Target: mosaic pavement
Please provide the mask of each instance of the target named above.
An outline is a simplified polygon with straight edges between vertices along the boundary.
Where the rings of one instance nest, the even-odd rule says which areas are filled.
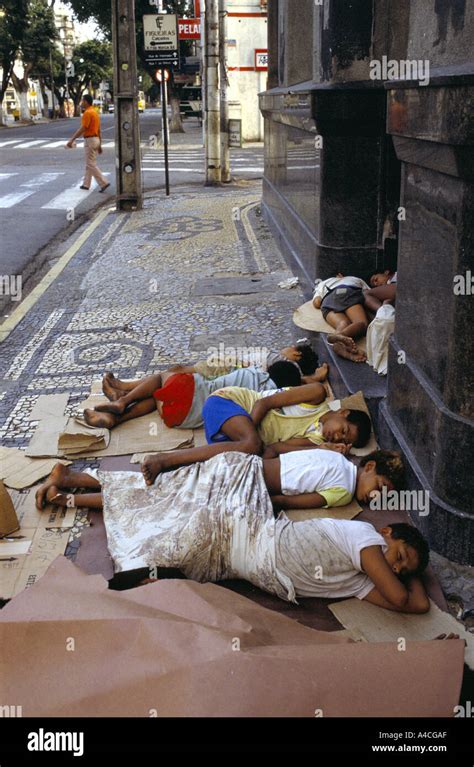
[[[123,377],[135,377],[161,370],[173,363],[201,359],[204,349],[222,339],[236,339],[244,345],[280,348],[299,336],[291,321],[292,310],[303,300],[300,289],[283,290],[276,283],[291,276],[260,214],[261,185],[257,182],[223,189],[183,189],[167,198],[160,195],[146,201],[143,211],[130,214],[112,212],[0,347],[0,436],[3,446],[26,447],[37,424],[27,419],[39,395],[66,392],[70,394],[68,409],[70,414],[90,390],[91,381],[110,370]],[[197,286],[224,278],[264,279],[262,293],[200,296]],[[98,465],[91,460],[77,465]]]

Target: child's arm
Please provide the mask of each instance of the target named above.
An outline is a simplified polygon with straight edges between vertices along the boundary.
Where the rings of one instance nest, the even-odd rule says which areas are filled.
[[[340,453],[344,455],[348,455],[352,446],[341,443],[326,443],[318,445],[306,438],[293,438],[289,440],[275,443],[267,446],[263,454],[263,458],[272,458],[285,453],[301,450],[316,449],[320,449],[331,450]]]
[[[278,408],[288,405],[299,404],[304,403],[316,405],[324,401],[326,397],[326,391],[324,387],[321,383],[313,383],[290,388],[289,390],[277,393],[257,400],[252,410],[251,415],[253,422],[257,426],[271,409]]]
[[[272,503],[281,509],[307,509],[320,508],[326,505],[326,501],[324,497],[318,493],[304,493],[306,494],[290,495],[272,495],[271,497]]]
[[[364,548],[361,552],[361,563],[364,571],[373,582],[375,587],[364,599],[369,602],[393,611],[412,613],[424,613],[428,611],[430,606],[426,592],[420,579],[412,577],[406,587],[391,569],[384,556],[380,546],[375,545]]]
[[[314,308],[319,309],[321,305],[322,302],[322,298],[318,296],[316,296],[313,300],[313,304]]]

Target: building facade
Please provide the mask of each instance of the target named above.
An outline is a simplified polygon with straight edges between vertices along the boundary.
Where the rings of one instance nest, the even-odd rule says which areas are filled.
[[[229,85],[228,96],[230,104],[230,118],[242,120],[242,140],[248,142],[263,141],[263,119],[259,109],[258,93],[266,88],[267,68],[266,64],[267,46],[267,31],[266,0],[248,0],[240,2],[233,0],[227,0],[227,33],[226,38],[227,66]]]
[[[265,215],[308,290],[315,277],[325,278],[339,272],[365,277],[381,269],[398,267],[396,326],[391,341],[386,393],[377,404],[378,435],[381,446],[401,448],[409,466],[409,487],[429,494],[429,514],[412,514],[413,520],[428,537],[433,550],[459,563],[474,564],[474,384],[474,4],[463,0],[313,0],[268,0],[269,67],[267,89],[259,98],[265,125],[265,168],[263,202]]]

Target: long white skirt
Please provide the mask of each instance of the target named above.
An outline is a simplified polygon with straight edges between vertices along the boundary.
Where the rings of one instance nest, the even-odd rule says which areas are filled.
[[[135,472],[99,472],[104,498],[104,517],[109,549],[117,571],[156,566],[178,568],[189,578],[201,582],[212,582],[233,578],[241,578],[286,600],[295,601],[293,585],[287,576],[277,571],[275,560],[275,532],[277,523],[263,476],[261,457],[228,451],[207,461],[159,475],[153,487],[145,486],[142,475]]]

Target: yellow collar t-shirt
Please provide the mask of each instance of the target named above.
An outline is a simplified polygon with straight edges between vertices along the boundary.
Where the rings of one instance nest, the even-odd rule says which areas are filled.
[[[315,444],[321,444],[325,442],[322,432],[321,416],[330,410],[329,405],[325,401],[318,405],[303,403],[299,405],[292,405],[270,410],[259,425],[258,430],[260,436],[265,445],[300,437],[306,438]],[[212,396],[220,396],[231,400],[240,406],[250,414],[256,402],[264,397],[272,395],[284,390],[274,390],[258,392],[239,387],[226,387],[215,392]]]

